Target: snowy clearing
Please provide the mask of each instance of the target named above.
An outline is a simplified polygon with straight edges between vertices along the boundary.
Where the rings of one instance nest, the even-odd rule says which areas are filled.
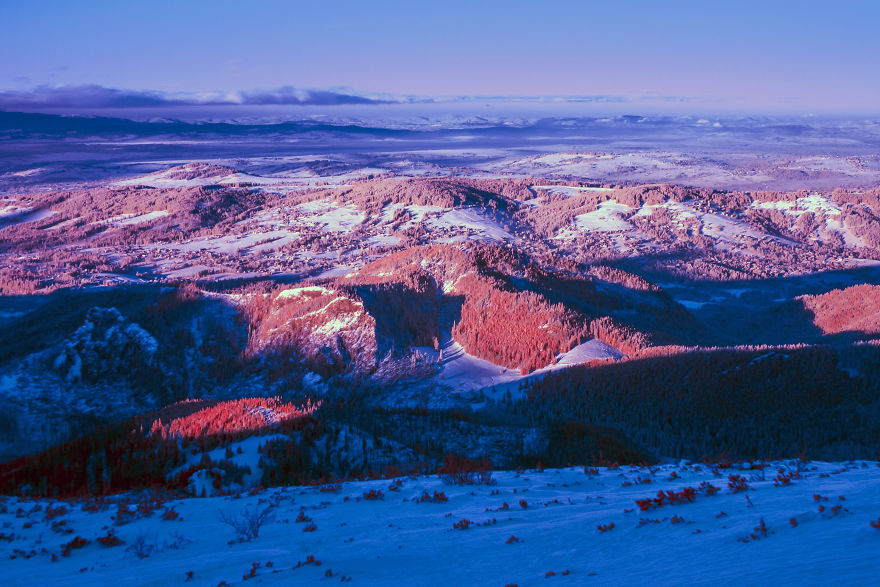
[[[338,207],[334,204],[321,201],[309,203],[298,206],[299,210],[310,211],[322,211],[322,213],[315,214],[301,218],[300,222],[310,225],[321,225],[324,230],[332,232],[347,232],[364,221],[365,215],[353,206],[346,206]]]
[[[200,251],[211,251],[228,254],[237,254],[244,250],[263,251],[279,249],[286,244],[294,241],[298,238],[299,233],[282,230],[270,230],[263,232],[253,232],[241,234],[233,234],[220,237],[202,237],[178,244],[165,244],[143,245],[144,250],[162,250],[166,249],[191,252]]]
[[[601,187],[584,187],[574,186],[552,185],[537,185],[531,187],[534,189],[544,190],[551,194],[556,194],[568,197],[579,195],[588,192],[606,192],[613,191],[613,188]]]
[[[494,388],[496,392],[503,393],[509,390],[516,391],[514,385],[525,379],[541,376],[550,372],[597,359],[617,359],[623,356],[618,350],[597,339],[591,339],[558,356],[556,363],[534,371],[527,375],[523,375],[516,369],[505,368],[467,353],[461,345],[450,337],[440,343],[443,354],[440,377],[441,382],[452,387],[455,392],[464,392],[483,389]],[[422,352],[433,354],[433,350],[426,348],[418,348]]]
[[[812,194],[808,196],[798,198],[794,201],[754,202],[750,206],[759,209],[776,209],[790,215],[798,216],[804,213],[809,212],[817,214],[834,215],[841,215],[841,208],[825,197],[819,194]]]
[[[8,206],[0,210],[0,227],[4,228],[9,226],[40,221],[50,217],[58,212],[48,209],[40,209],[34,210],[30,208],[21,208],[14,206]]]
[[[126,226],[135,225],[152,221],[169,215],[169,211],[164,210],[160,211],[154,211],[138,214],[124,214],[109,218],[108,218],[100,223],[113,224],[121,226]]]
[[[429,225],[437,228],[464,229],[473,231],[491,240],[501,241],[514,239],[511,234],[488,216],[479,212],[476,208],[466,208],[453,210],[446,212],[439,217],[428,222]]]
[[[629,230],[633,228],[631,224],[622,218],[622,215],[627,214],[633,209],[625,204],[621,204],[613,200],[608,200],[599,204],[595,211],[576,216],[575,220],[577,228],[581,230],[603,232],[612,232]]]

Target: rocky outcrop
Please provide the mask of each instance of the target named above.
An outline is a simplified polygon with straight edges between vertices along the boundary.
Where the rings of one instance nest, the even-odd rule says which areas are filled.
[[[154,366],[158,343],[155,338],[137,324],[128,320],[115,308],[106,308],[94,307],[89,310],[83,324],[62,345],[61,351],[54,360],[52,367],[69,382],[96,382],[104,378],[125,375],[144,371]]]

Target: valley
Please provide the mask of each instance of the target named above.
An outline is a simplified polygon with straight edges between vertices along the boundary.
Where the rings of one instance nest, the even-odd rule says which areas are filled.
[[[11,493],[44,482],[36,472],[54,463],[69,442],[93,444],[98,427],[120,441],[183,401],[220,402],[263,397],[320,402],[307,442],[295,450],[314,465],[295,475],[299,481],[406,466],[436,467],[449,452],[499,466],[566,465],[585,458],[623,462],[706,457],[766,458],[802,453],[824,459],[871,458],[880,447],[872,421],[880,407],[875,377],[880,314],[873,307],[880,285],[880,193],[868,188],[746,192],[664,184],[620,185],[548,176],[332,176],[309,182],[288,174],[264,175],[197,161],[92,187],[4,195],[0,281],[2,453],[9,463],[0,467],[0,480]],[[317,449],[342,430],[365,442],[398,446],[397,457],[338,456],[328,463]],[[191,487],[154,462],[148,469],[168,486]],[[156,481],[122,476],[116,488],[134,488]],[[136,450],[137,459],[153,460],[149,448]],[[84,447],[82,467],[95,456]],[[797,421],[785,414],[797,404]]]
[[[732,580],[711,558],[681,562],[699,547],[726,554],[737,576],[749,581],[797,571],[813,579],[845,571],[856,583],[868,576],[875,515],[870,498],[880,441],[880,195],[865,159],[769,153],[760,166],[728,151],[687,156],[619,149],[522,152],[483,129],[477,150],[422,143],[444,139],[405,125],[393,131],[407,157],[387,153],[387,131],[357,130],[359,154],[343,151],[352,130],[301,128],[302,149],[325,140],[326,154],[266,156],[266,127],[192,128],[205,160],[179,159],[181,143],[161,154],[146,134],[128,145],[115,134],[84,159],[7,170],[0,177],[0,482],[0,541],[6,577],[62,584],[75,572],[105,582],[137,570],[144,583],[179,580],[200,584],[337,580],[382,583],[407,571],[402,556],[420,565],[402,584],[433,584],[440,553],[463,548],[483,561],[466,572],[528,584],[551,579],[611,585],[680,560],[663,582]],[[830,534],[847,548],[845,570],[794,560]],[[93,119],[73,119],[71,146],[94,142]],[[583,560],[561,545],[573,536],[603,556]],[[526,547],[532,555],[501,567],[489,562],[497,544],[499,556]],[[22,154],[30,143],[67,148],[65,141],[28,134],[17,139]],[[243,157],[222,156],[227,132],[238,133]],[[743,564],[754,548],[777,562],[767,567]],[[647,554],[636,564],[610,555],[637,547]],[[266,531],[242,535],[247,516],[261,518]],[[669,498],[677,505],[669,515],[650,517]],[[157,123],[131,126],[132,140]]]
[[[880,104],[878,2],[459,2],[108,2],[0,2],[0,438],[0,584],[4,587],[92,585],[493,585],[508,587],[563,585],[874,585],[880,569]]]

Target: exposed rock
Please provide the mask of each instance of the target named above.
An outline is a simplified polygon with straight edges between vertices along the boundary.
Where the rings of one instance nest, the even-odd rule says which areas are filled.
[[[69,382],[87,381],[94,382],[106,377],[110,377],[142,371],[154,365],[158,346],[156,339],[137,324],[128,320],[115,308],[104,308],[94,307],[89,310],[83,324],[63,343],[61,351],[54,360],[53,368]]]

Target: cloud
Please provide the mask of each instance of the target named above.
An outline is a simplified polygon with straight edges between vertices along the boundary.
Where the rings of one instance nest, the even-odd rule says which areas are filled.
[[[239,93],[240,103],[251,105],[331,105],[354,104],[384,104],[397,102],[397,100],[381,100],[369,98],[351,93],[342,93],[323,90],[302,90],[288,85],[272,90],[243,91]]]
[[[406,97],[408,102],[424,102],[428,101],[438,103],[461,102],[509,102],[514,103],[518,102],[529,103],[627,103],[631,101],[630,97],[618,95],[452,95],[429,98]]]
[[[690,102],[694,100],[694,97],[687,96],[665,95],[648,94],[640,97],[640,101],[647,102],[681,103]]]
[[[170,93],[161,91],[116,89],[97,85],[66,85],[58,86],[42,85],[29,90],[0,90],[0,110],[34,111],[58,109],[143,108],[148,107],[183,106],[265,105],[318,106],[389,104],[462,103],[556,103],[610,105],[621,104],[653,104],[673,106],[677,104],[711,104],[712,99],[683,96],[649,94],[635,97],[607,94],[583,95],[474,95],[422,96],[382,93],[361,94],[347,88],[319,89],[298,88],[290,85],[266,89],[241,90],[232,92],[188,92]]]
[[[627,103],[631,100],[626,96],[610,95],[584,95],[582,96],[560,96],[553,99],[556,101],[570,103]]]
[[[38,108],[42,107],[95,108],[105,107],[110,108],[142,107],[183,104],[187,102],[170,98],[158,92],[121,90],[108,88],[97,85],[83,85],[79,86],[62,86],[58,87],[40,86],[28,91],[0,91],[0,108]]]
[[[0,92],[0,109],[65,108],[130,108],[195,105],[232,105],[236,104],[259,105],[333,105],[356,104],[384,104],[397,102],[391,99],[373,99],[353,93],[303,89],[287,86],[269,90],[242,91],[232,95],[215,93],[201,94],[170,94],[162,92],[113,89],[97,85],[80,85],[76,86],[39,86],[31,90],[23,91],[12,90]]]

